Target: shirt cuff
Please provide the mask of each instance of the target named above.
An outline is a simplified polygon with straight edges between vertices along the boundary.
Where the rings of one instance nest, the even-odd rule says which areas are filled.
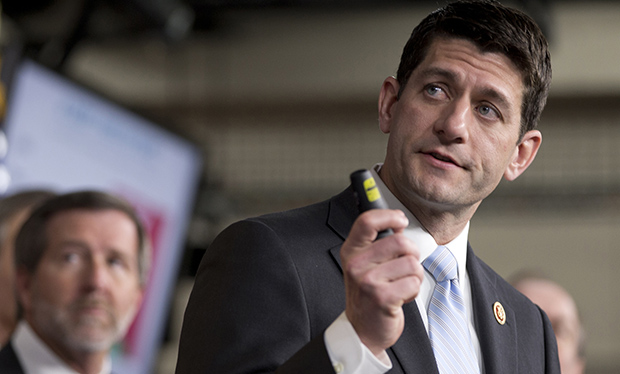
[[[325,344],[332,364],[336,373],[341,374],[384,374],[392,368],[392,364],[386,365],[380,360],[362,343],[348,319],[344,311],[326,330],[324,336]]]

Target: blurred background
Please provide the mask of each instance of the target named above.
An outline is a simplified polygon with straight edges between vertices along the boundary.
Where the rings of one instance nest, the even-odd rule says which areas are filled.
[[[109,104],[145,121],[149,131],[161,131],[190,156],[175,162],[158,161],[147,167],[157,171],[144,188],[130,191],[137,198],[158,199],[152,190],[164,185],[179,196],[176,204],[186,206],[173,217],[177,237],[159,248],[171,257],[157,307],[161,309],[144,372],[173,373],[183,313],[200,258],[215,235],[231,222],[250,216],[295,207],[325,199],[347,187],[349,173],[383,160],[387,138],[377,126],[377,98],[383,78],[395,74],[402,48],[415,24],[444,1],[350,0],[41,0],[35,1],[3,0],[1,30],[3,79],[7,100],[5,128],[8,137],[7,176],[5,190],[10,190],[20,170],[11,170],[12,134],[24,125],[11,111],[14,78],[25,57],[46,71]],[[532,167],[514,183],[503,183],[481,206],[471,225],[470,240],[477,254],[506,278],[525,268],[540,270],[561,284],[576,298],[587,332],[588,374],[620,373],[620,293],[614,285],[620,261],[620,17],[620,1],[521,0],[504,2],[526,11],[537,20],[550,40],[554,77],[550,97],[540,125],[544,143]],[[67,145],[82,142],[74,130],[62,134]],[[45,97],[29,100],[29,109],[36,112],[46,101]],[[173,168],[188,164],[189,172],[176,178]],[[113,156],[114,150],[104,146],[98,151],[102,158]],[[53,151],[55,143],[44,138]]]

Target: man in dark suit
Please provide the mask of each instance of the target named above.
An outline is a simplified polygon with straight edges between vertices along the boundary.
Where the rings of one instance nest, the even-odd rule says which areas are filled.
[[[79,191],[51,198],[35,209],[20,229],[15,242],[15,254],[17,275],[16,284],[18,297],[23,316],[9,342],[0,352],[0,372],[4,374],[56,373],[107,374],[111,372],[110,350],[114,344],[123,338],[140,305],[148,269],[149,247],[142,224],[131,206],[123,200],[109,194],[93,191]]]
[[[425,271],[426,258],[434,258],[436,249],[448,254],[456,268],[459,301],[462,305],[459,330],[464,338],[455,340],[465,349],[473,373],[559,373],[556,341],[547,316],[475,256],[468,242],[469,222],[482,200],[492,192],[502,178],[513,181],[531,164],[542,141],[541,133],[535,129],[546,100],[551,77],[550,58],[544,36],[530,17],[492,1],[464,1],[450,4],[426,17],[414,30],[403,52],[396,78],[387,77],[379,95],[379,127],[389,137],[385,161],[372,169],[375,182],[391,209],[374,209],[358,215],[353,191],[348,189],[327,201],[287,212],[272,214],[235,223],[221,233],[204,254],[184,318],[177,367],[177,374],[198,373],[464,373],[459,367],[451,371],[437,336],[437,322],[435,292],[444,289],[431,270]],[[395,234],[377,240],[378,233],[390,228]],[[465,354],[453,350],[452,359],[464,359]]]

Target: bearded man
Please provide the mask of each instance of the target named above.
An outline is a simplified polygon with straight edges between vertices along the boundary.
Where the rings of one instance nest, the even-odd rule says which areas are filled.
[[[22,227],[16,239],[15,246],[17,294],[23,317],[9,343],[0,353],[0,372],[5,373],[59,373],[108,374],[112,372],[110,350],[114,344],[122,339],[134,318],[142,300],[148,267],[149,250],[143,226],[132,207],[123,200],[106,193],[94,191],[81,191],[58,196],[49,200],[34,211]]]

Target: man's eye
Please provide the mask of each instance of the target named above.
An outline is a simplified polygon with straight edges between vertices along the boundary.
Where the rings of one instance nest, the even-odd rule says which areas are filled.
[[[62,261],[66,263],[76,263],[79,259],[79,255],[76,253],[66,253],[62,255]]]
[[[125,262],[122,258],[118,258],[114,257],[116,258],[110,258],[108,261],[109,265],[114,267],[125,268],[127,267]]]
[[[498,112],[492,107],[487,105],[482,105],[478,107],[478,112],[483,116],[488,117],[499,118],[500,116]]]
[[[432,85],[427,87],[426,86],[426,91],[429,95],[434,96],[435,96],[442,92],[443,91],[440,87]]]

